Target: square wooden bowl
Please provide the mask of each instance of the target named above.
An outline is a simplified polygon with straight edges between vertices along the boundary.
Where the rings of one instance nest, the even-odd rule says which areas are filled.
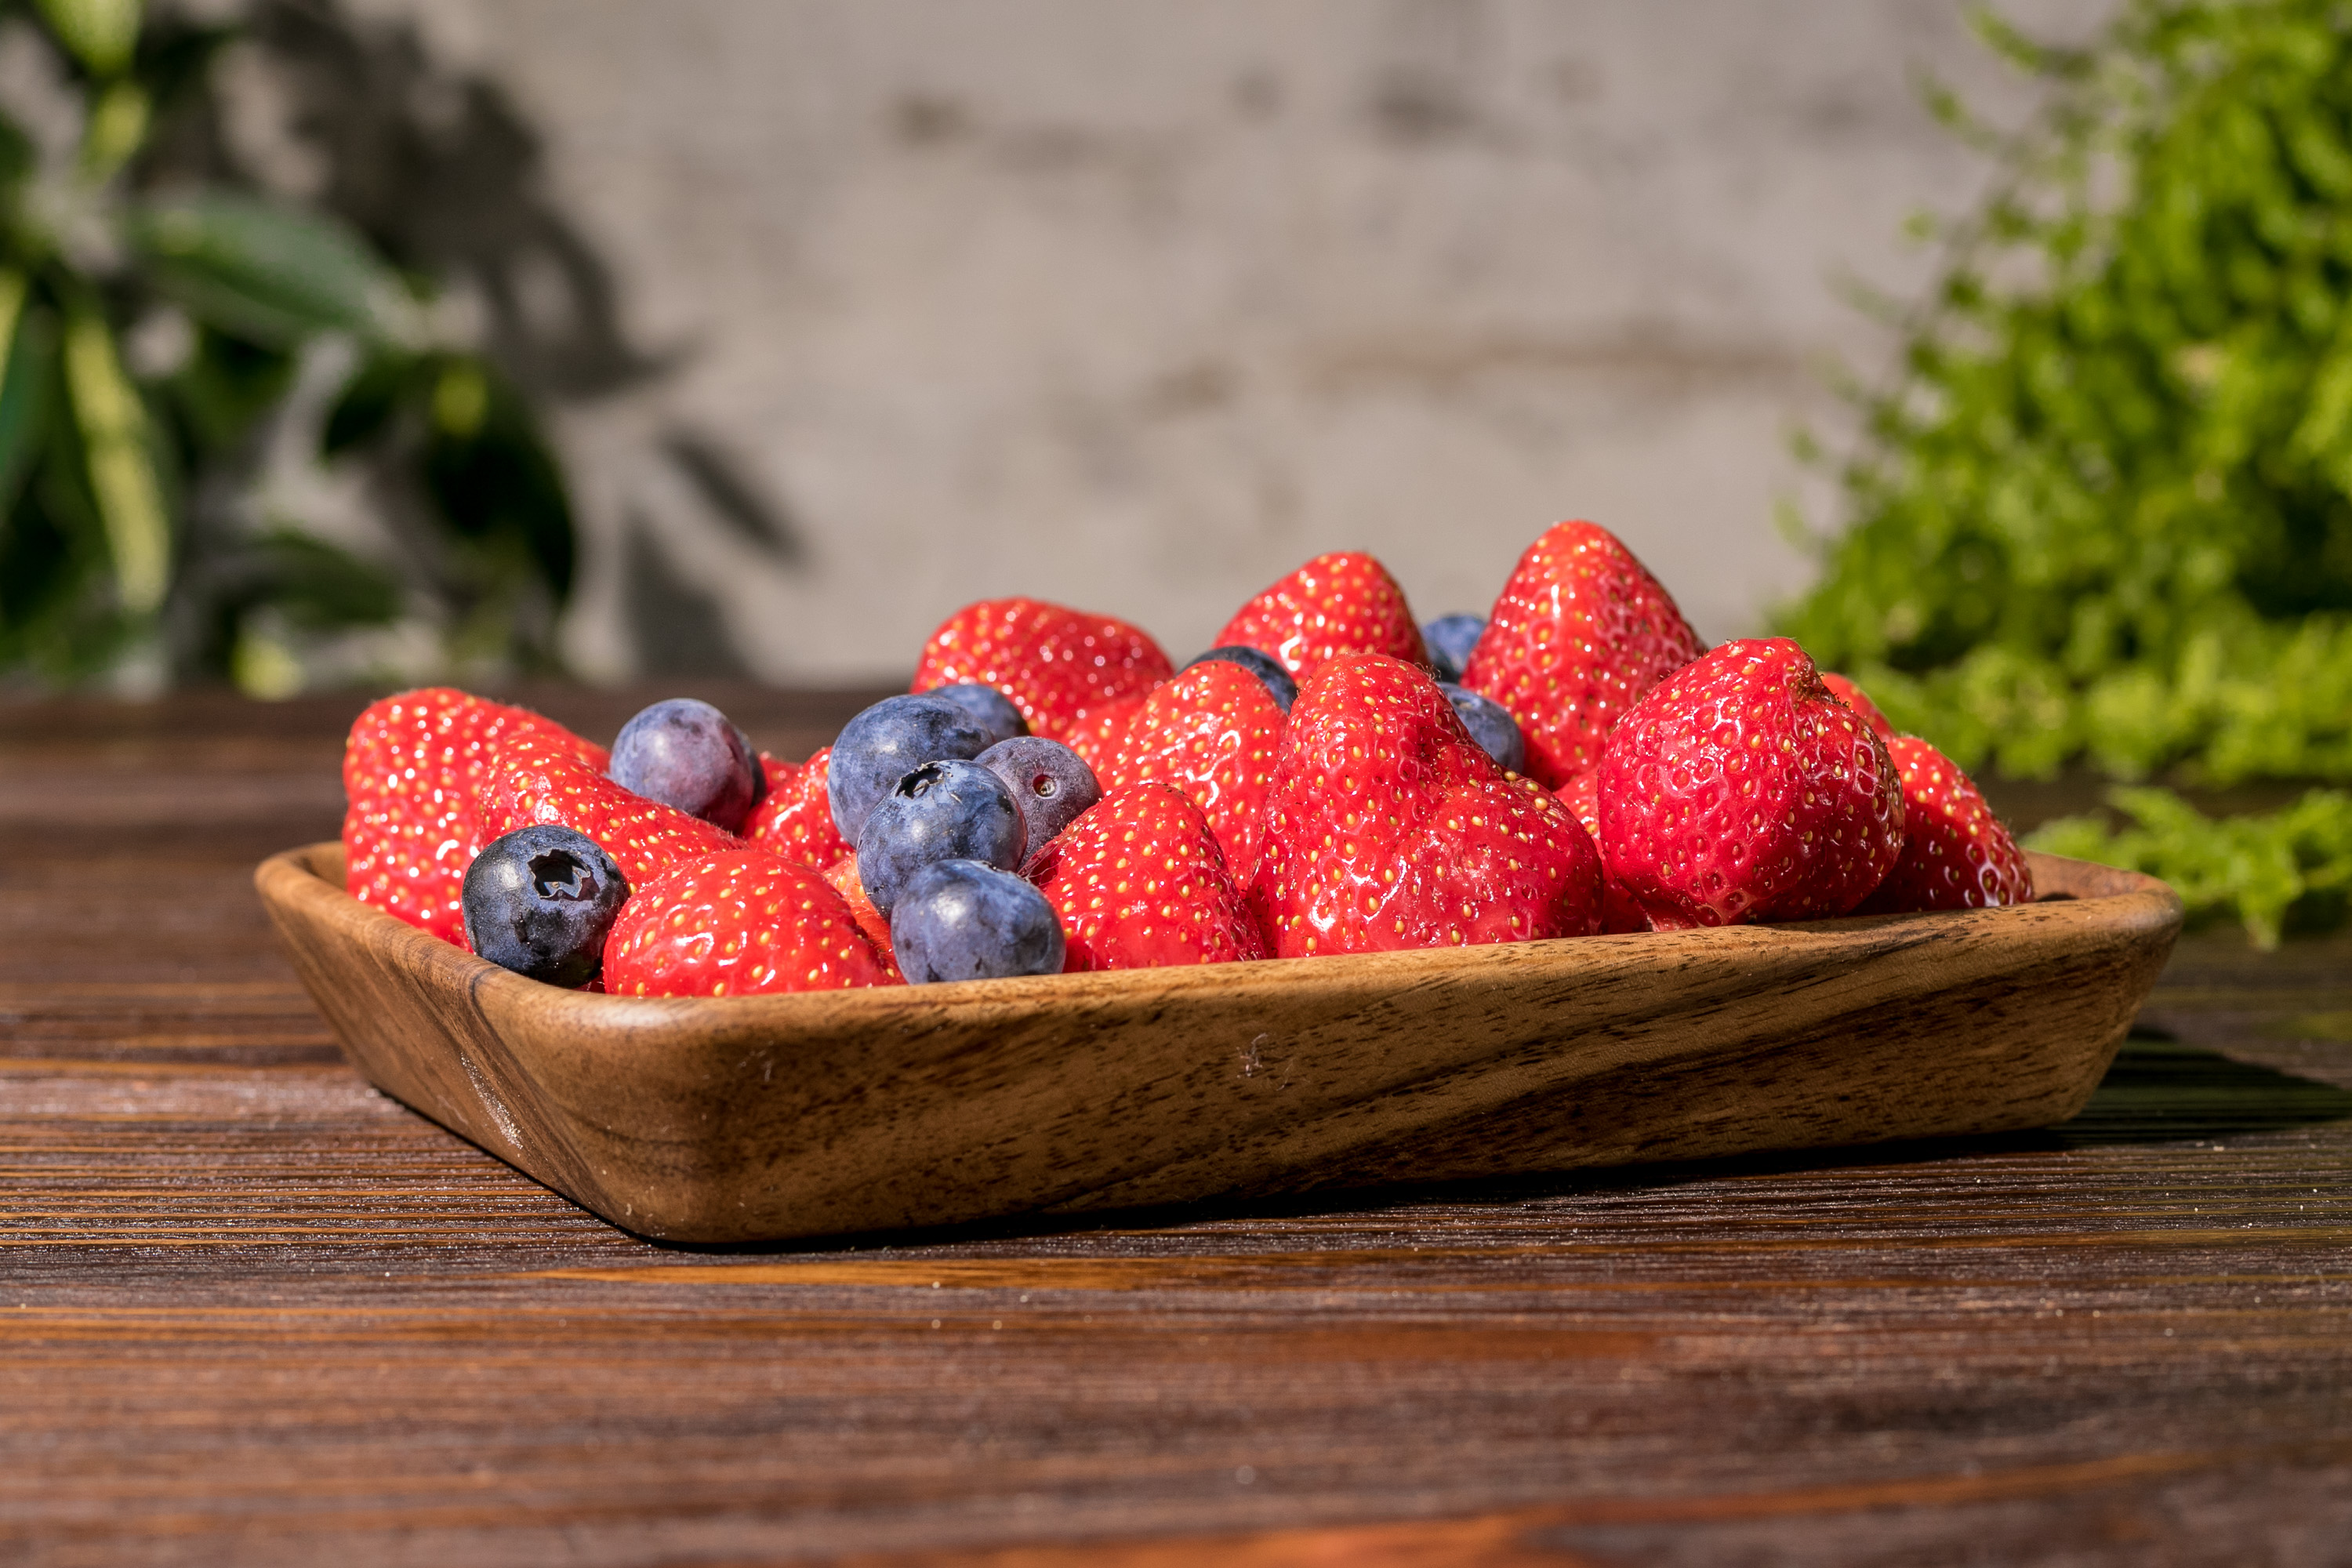
[[[374,1085],[616,1225],[650,1237],[703,1244],[772,1240],[1223,1197],[1698,1158],[2042,1127],[2075,1114],[2103,1075],[2179,932],[2181,902],[2158,880],[2074,860],[2032,858],[2041,901],[2023,907],[1392,953],[750,998],[630,999],[559,990],[502,970],[348,897],[341,846],[325,842],[278,855],[257,868],[257,884],[296,967],[354,1064]]]

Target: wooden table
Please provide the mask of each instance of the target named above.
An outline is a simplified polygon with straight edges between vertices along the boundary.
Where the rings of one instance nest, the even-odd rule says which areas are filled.
[[[2352,943],[2306,944],[2265,959],[2229,934],[2189,942],[2089,1113],[2064,1130],[1994,1141],[1361,1198],[1273,1213],[1145,1215],[1116,1227],[939,1236],[816,1251],[699,1252],[654,1247],[611,1228],[367,1088],[349,1069],[272,945],[247,877],[266,851],[334,834],[344,700],[257,708],[210,697],[154,707],[0,705],[0,1561],[65,1564],[740,1564],[782,1563],[1589,1564],[2352,1563]],[[856,698],[718,692],[764,745],[795,756],[824,740]],[[608,735],[636,699],[555,694],[557,716]]]

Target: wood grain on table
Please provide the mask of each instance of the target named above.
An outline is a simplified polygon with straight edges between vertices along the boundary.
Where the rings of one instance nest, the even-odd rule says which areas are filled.
[[[143,709],[93,703],[0,705],[0,1561],[52,1563],[1159,1563],[1601,1564],[2352,1563],[2352,944],[2339,940],[2254,955],[2230,933],[2189,939],[2090,1110],[2065,1129],[1999,1140],[1340,1199],[1257,1211],[1125,1214],[1110,1223],[766,1252],[661,1248],[616,1231],[368,1089],[350,1071],[271,942],[248,876],[267,852],[334,834],[344,700],[260,708],[201,697]],[[711,691],[765,746],[795,757],[826,739],[856,696]],[[555,716],[608,734],[645,695],[551,694]]]

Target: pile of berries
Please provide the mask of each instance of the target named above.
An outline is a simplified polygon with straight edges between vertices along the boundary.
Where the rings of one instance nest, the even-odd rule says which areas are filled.
[[[922,647],[912,690],[861,711],[829,746],[798,765],[758,753],[720,711],[690,700],[658,702],[628,721],[609,752],[535,714],[440,688],[377,701],[353,725],[346,755],[348,886],[354,897],[527,976],[633,995],[738,994],[1455,945],[2021,902],[2032,897],[2027,861],[1965,774],[1924,741],[1895,735],[1869,699],[1780,637],[1703,647],[1664,590],[1613,535],[1589,522],[1564,522],[1527,550],[1486,618],[1455,615],[1419,626],[1391,575],[1363,553],[1322,555],[1243,605],[1211,649],[1179,671],[1150,636],[1123,621],[1016,597],[966,605]]]

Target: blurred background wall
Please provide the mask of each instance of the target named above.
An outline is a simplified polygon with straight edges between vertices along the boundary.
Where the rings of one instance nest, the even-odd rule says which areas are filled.
[[[522,225],[499,243],[498,306],[525,335],[603,348],[522,370],[549,390],[587,550],[565,647],[588,675],[746,672],[781,680],[895,675],[943,612],[971,597],[1024,591],[1135,617],[1184,658],[1247,595],[1318,551],[1364,547],[1391,565],[1423,616],[1485,607],[1521,546],[1558,517],[1589,515],[1624,535],[1711,637],[1741,634],[1810,570],[1770,522],[1777,496],[1829,508],[1786,452],[1792,425],[1838,427],[1822,365],[1879,369],[1888,340],[1834,290],[1843,275],[1904,291],[1928,268],[1897,237],[1907,212],[1965,206],[1984,172],[1919,106],[1916,72],[1947,78],[1997,117],[2026,100],[1968,35],[1954,0],[353,0],[358,33],[434,61],[416,87],[478,78],[479,102],[422,106],[480,143],[413,194],[461,228]],[[2045,35],[2087,34],[2105,0],[2016,0],[2004,14]],[[276,105],[257,83],[243,138],[266,153]],[[293,189],[321,176],[291,155],[274,177]]]

